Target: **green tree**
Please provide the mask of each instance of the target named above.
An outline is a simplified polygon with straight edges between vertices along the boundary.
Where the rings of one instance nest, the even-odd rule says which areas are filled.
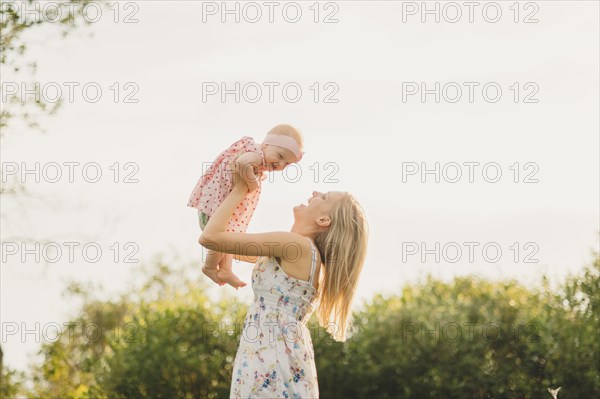
[[[84,12],[89,3],[94,3],[105,7],[106,1],[97,2],[92,0],[71,0],[62,2],[62,7],[56,7],[57,2],[49,7],[47,2],[35,0],[17,1],[2,1],[0,3],[0,73],[5,81],[8,74],[15,79],[15,83],[27,83],[28,89],[35,88],[35,82],[33,78],[38,67],[37,60],[27,58],[31,40],[41,34],[48,35],[55,31],[59,32],[62,37],[66,37],[78,27],[84,25],[90,25],[91,21]],[[40,128],[39,117],[43,114],[54,114],[62,102],[50,103],[41,98],[37,89],[37,96],[28,95],[24,97],[18,94],[7,95],[7,101],[2,101],[2,108],[0,112],[0,137],[1,139],[14,119],[25,123],[30,128]]]
[[[43,99],[38,90],[36,95],[23,96],[18,93],[9,95],[3,91],[7,83],[15,85],[26,83],[28,88],[36,88],[34,78],[39,63],[32,58],[27,59],[30,40],[42,29],[53,28],[65,38],[79,26],[91,24],[84,16],[85,7],[92,2],[104,7],[108,4],[104,1],[84,0],[74,0],[64,1],[60,13],[53,14],[54,7],[46,8],[43,1],[32,0],[20,1],[0,1],[0,140],[4,139],[8,130],[13,127],[15,121],[21,122],[28,128],[40,129],[40,116],[46,114],[50,115],[56,113],[61,104],[60,100],[54,103],[49,103]],[[2,347],[0,345],[0,392],[7,393],[17,390],[18,372],[4,367]],[[5,201],[8,196],[17,198],[25,194],[25,186],[13,175],[6,182],[4,178],[0,183],[0,195]],[[14,82],[7,82],[6,77],[10,75]],[[0,210],[0,220],[6,216]]]
[[[594,253],[593,261],[580,275],[569,278],[558,293],[551,292],[546,279],[540,290],[532,291],[514,281],[492,282],[474,277],[455,278],[452,283],[443,283],[430,277],[422,284],[404,288],[400,295],[385,296],[377,295],[355,314],[356,334],[344,345],[317,344],[315,349],[322,397],[396,398],[536,398],[549,397],[547,388],[562,386],[560,398],[596,397],[600,392],[599,338],[598,307],[600,296],[600,268],[598,254]]]
[[[555,293],[545,279],[536,291],[513,281],[494,282],[474,277],[459,277],[448,283],[429,277],[420,284],[404,287],[399,295],[376,295],[356,310],[352,337],[345,343],[335,342],[312,318],[309,323],[315,350],[321,398],[550,398],[547,388],[561,386],[560,399],[596,397],[600,390],[600,367],[598,363],[598,307],[600,295],[600,262],[595,252],[593,261],[578,275],[569,277]],[[98,334],[75,327],[71,338],[64,334],[59,341],[42,345],[44,362],[32,371],[35,387],[29,397],[94,398],[207,398],[228,397],[233,363],[247,307],[233,298],[225,297],[215,302],[207,296],[205,279],[199,277],[197,264],[184,265],[158,260],[145,267],[145,283],[115,301],[100,301],[90,294],[92,289],[72,286],[70,290],[84,296],[82,313],[72,321],[81,325],[97,325]]]
[[[571,398],[594,397],[600,395],[600,257],[598,252],[592,252],[593,260],[580,274],[569,277],[557,294],[549,289],[544,290],[543,294],[545,305],[543,315],[544,320],[542,333],[543,337],[544,351],[541,358],[545,365],[548,378],[553,386],[562,386],[560,398]]]
[[[94,298],[92,290],[73,284],[69,290],[83,298],[82,313],[70,323],[73,327],[69,334],[63,334],[60,340],[43,344],[41,351],[45,361],[33,371],[34,388],[30,397],[91,398],[197,398],[226,397],[229,392],[231,368],[246,307],[235,299],[224,297],[215,303],[206,295],[207,283],[202,277],[188,277],[199,270],[198,264],[188,264],[176,270],[158,258],[146,270],[145,283],[138,289],[132,290],[116,301],[100,301]]]
[[[12,398],[22,393],[23,389],[23,383],[25,380],[25,374],[12,369],[8,367],[5,367],[0,375],[0,398]]]

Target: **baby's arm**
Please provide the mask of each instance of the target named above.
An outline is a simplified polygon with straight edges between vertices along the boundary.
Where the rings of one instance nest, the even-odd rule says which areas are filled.
[[[242,154],[237,158],[235,162],[235,166],[236,170],[248,186],[248,191],[255,191],[258,187],[258,179],[253,169],[258,166],[263,162],[259,154],[255,152],[247,152]]]

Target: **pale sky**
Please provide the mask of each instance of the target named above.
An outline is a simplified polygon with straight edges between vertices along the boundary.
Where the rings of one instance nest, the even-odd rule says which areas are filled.
[[[526,9],[522,1],[517,24],[511,2],[500,2],[501,18],[494,24],[495,10],[481,1],[470,24],[465,6],[457,23],[450,23],[456,12],[440,2],[440,23],[431,14],[421,23],[420,2],[351,1],[319,5],[319,22],[315,24],[313,2],[299,2],[303,14],[297,23],[287,22],[282,15],[283,3],[273,11],[274,23],[268,23],[268,9],[261,1],[262,20],[251,24],[241,14],[239,23],[203,13],[202,2],[182,1],[138,2],[139,10],[118,5],[120,22],[114,23],[114,14],[105,10],[100,21],[63,40],[53,29],[37,32],[28,53],[39,62],[38,83],[62,87],[63,99],[69,95],[67,82],[78,82],[72,103],[66,102],[56,116],[42,120],[47,133],[13,131],[2,143],[2,165],[62,164],[63,179],[56,183],[27,181],[28,190],[41,198],[18,206],[6,199],[1,206],[9,221],[2,226],[3,254],[0,303],[5,364],[22,369],[39,346],[34,335],[6,335],[7,323],[24,323],[29,330],[46,323],[67,321],[78,305],[61,296],[67,280],[101,282],[111,294],[127,291],[133,266],[122,259],[131,250],[123,245],[132,241],[140,251],[133,257],[143,262],[160,253],[176,254],[183,260],[199,259],[197,213],[185,205],[205,162],[211,162],[220,151],[245,134],[260,140],[277,123],[292,123],[304,133],[306,147],[298,182],[276,173],[271,184],[266,181],[249,232],[290,229],[293,220],[291,208],[307,199],[313,189],[350,191],[361,202],[368,216],[371,231],[368,255],[358,290],[358,303],[377,292],[400,293],[400,287],[431,273],[445,280],[471,273],[494,279],[511,277],[532,285],[545,273],[558,282],[590,260],[589,250],[599,244],[599,41],[598,2],[588,1],[537,1]],[[80,249],[75,251],[75,262],[69,262],[65,252],[59,261],[48,266],[5,253],[8,243],[20,237],[59,242],[98,242],[103,254],[97,263],[85,262]],[[238,104],[230,93],[223,103],[218,95],[201,98],[207,81],[233,89],[237,81],[248,89]],[[420,174],[402,177],[403,163],[433,169],[438,162],[446,177],[437,184],[430,173],[422,183]],[[448,250],[437,264],[433,255],[409,254],[413,242],[434,250],[436,243]],[[87,183],[81,176],[82,165],[97,162],[103,174],[98,183]],[[80,87],[95,82],[104,94],[96,104],[85,100]],[[409,87],[434,91],[439,81],[440,103],[434,101],[435,94],[409,95]],[[252,265],[234,264],[234,271],[248,283]],[[73,183],[68,182],[66,162],[79,162]],[[498,247],[503,251],[497,262],[487,261],[481,247],[489,245],[488,260]],[[138,103],[123,103],[123,97],[134,92],[126,83],[135,84]],[[294,96],[294,86],[303,90],[298,102],[286,101],[285,95]],[[472,183],[468,182],[468,164],[477,163]],[[121,182],[131,171],[140,182],[128,184]],[[462,179],[452,184],[456,163],[461,167]],[[235,294],[250,303],[250,287]],[[263,98],[252,104],[256,86],[262,88]],[[465,242],[476,242],[471,263]],[[503,173],[497,184],[485,181],[495,177],[495,166]],[[115,242],[121,249],[119,262],[112,260]],[[119,183],[113,183],[115,161],[120,167]],[[119,84],[120,102],[114,103],[115,81]],[[462,249],[462,257],[453,263],[456,245]],[[496,102],[490,102],[498,86],[503,91]],[[338,23],[323,23],[321,19],[330,14]],[[139,22],[125,24],[122,20],[127,14]],[[274,87],[272,104],[268,99],[269,84]],[[3,84],[11,81],[10,74],[3,71]],[[323,102],[328,93],[337,103]],[[246,18],[253,18],[254,11],[246,8]],[[293,8],[287,7],[289,19],[295,16]],[[139,170],[123,167],[128,163],[136,164]],[[526,255],[539,263],[524,263]],[[483,177],[482,165],[492,166]],[[459,87],[463,96],[453,103]],[[526,17],[538,23],[522,23]],[[319,102],[313,99],[318,86]]]

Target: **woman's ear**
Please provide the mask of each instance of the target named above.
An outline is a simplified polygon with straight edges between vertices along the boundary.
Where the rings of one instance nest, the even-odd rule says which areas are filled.
[[[331,223],[331,219],[327,216],[323,216],[316,219],[316,221],[317,225],[321,227],[328,227]]]

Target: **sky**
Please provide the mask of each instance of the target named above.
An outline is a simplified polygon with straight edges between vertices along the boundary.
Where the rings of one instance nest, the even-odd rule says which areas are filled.
[[[107,298],[129,289],[134,270],[162,253],[199,263],[202,256],[196,212],[185,204],[206,163],[243,135],[262,140],[269,129],[280,123],[290,123],[303,131],[306,153],[301,163],[287,174],[275,173],[266,181],[249,232],[288,230],[293,222],[292,207],[306,201],[313,191],[349,191],[366,210],[370,228],[368,254],[357,292],[357,304],[378,293],[394,294],[430,273],[444,280],[471,274],[493,279],[513,278],[533,287],[544,273],[557,283],[590,261],[590,249],[598,247],[599,218],[599,3],[590,1],[489,2],[479,2],[471,9],[463,3],[429,2],[425,11],[421,2],[368,1],[310,2],[277,2],[272,10],[263,2],[228,2],[228,14],[219,2],[149,1],[114,3],[98,17],[91,11],[87,18],[99,20],[63,39],[52,24],[31,34],[28,54],[39,63],[35,78],[50,99],[58,94],[66,101],[55,116],[42,119],[45,133],[24,129],[7,133],[1,148],[3,179],[12,174],[24,182],[33,199],[2,200],[2,265],[0,271],[2,338],[5,364],[23,370],[46,337],[44,326],[65,322],[76,313],[78,303],[62,295],[69,280],[104,285]],[[3,93],[17,85],[19,95],[24,95],[18,78],[2,70]],[[233,267],[243,281],[249,282],[252,265],[240,262]],[[249,303],[253,297],[249,288],[234,293]],[[39,258],[36,262],[34,242],[40,242]],[[31,172],[38,164],[39,183]]]

